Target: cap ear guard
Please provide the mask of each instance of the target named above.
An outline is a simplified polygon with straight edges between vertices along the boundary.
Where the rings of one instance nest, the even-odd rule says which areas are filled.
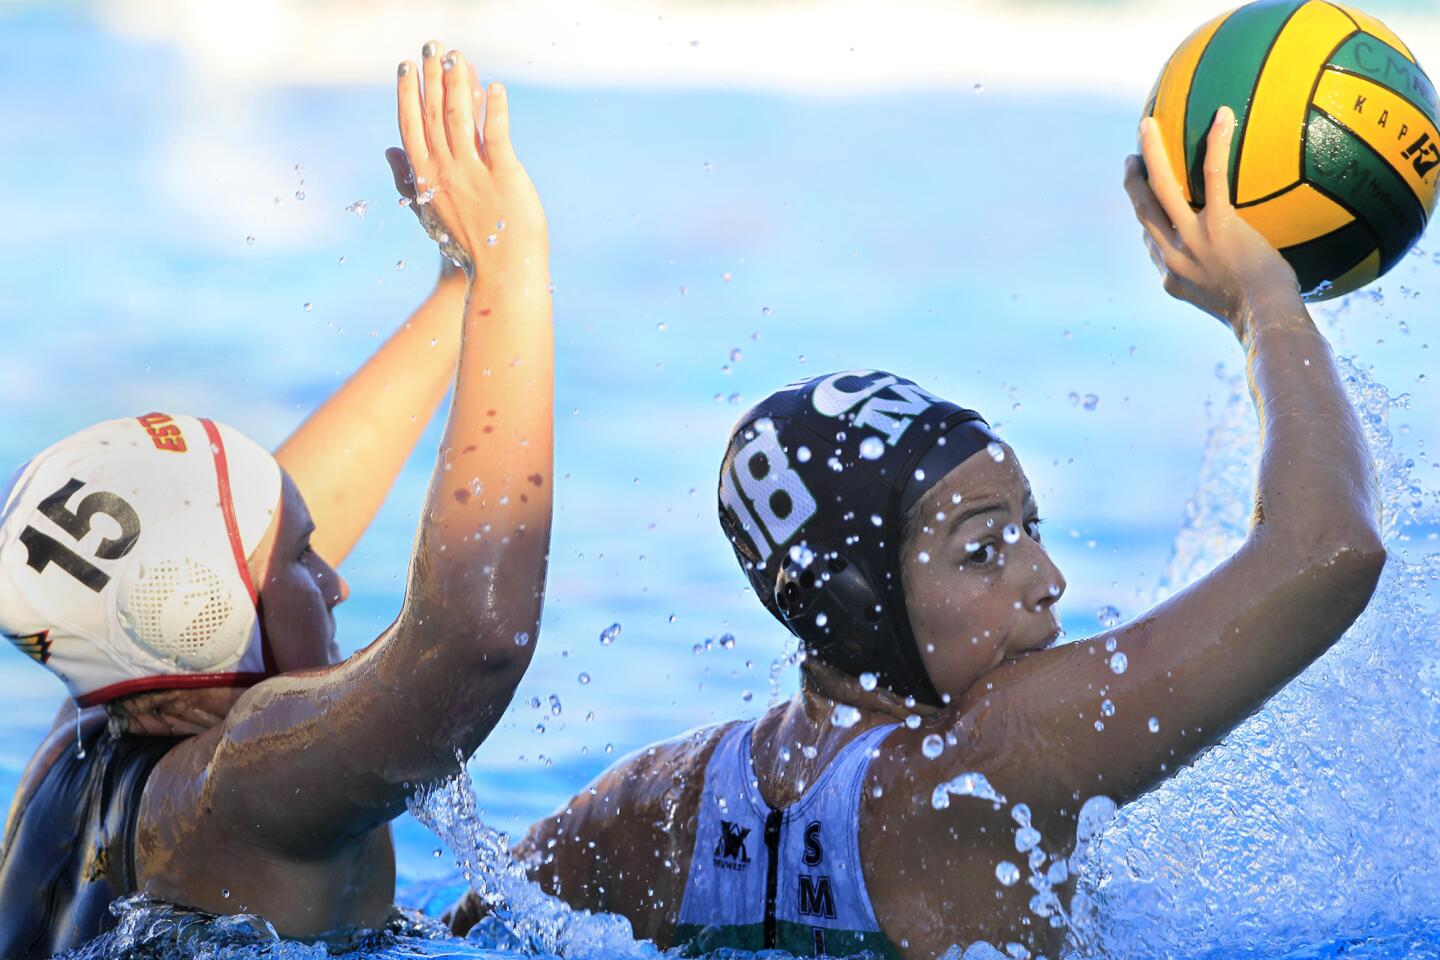
[[[802,639],[818,631],[828,639],[822,658],[836,668],[853,675],[868,671],[876,671],[885,658],[879,655],[879,647],[884,638],[882,598],[858,566],[836,550],[817,555],[803,543],[787,550],[777,573],[773,600],[784,624]]]

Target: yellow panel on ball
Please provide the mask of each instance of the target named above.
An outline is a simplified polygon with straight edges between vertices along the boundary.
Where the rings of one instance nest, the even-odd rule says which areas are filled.
[[[1153,113],[1161,127],[1162,138],[1167,145],[1171,166],[1188,202],[1192,202],[1186,171],[1184,151],[1178,146],[1184,142],[1186,103],[1196,67],[1215,32],[1229,15],[1225,14],[1215,18],[1195,31],[1176,51],[1165,68],[1158,82]]]
[[[1355,21],[1358,27],[1366,33],[1383,41],[1398,51],[1413,63],[1417,60],[1400,38],[1381,21],[1360,10],[1347,5],[1335,4]]]
[[[1249,223],[1262,233],[1278,248],[1296,246],[1326,235],[1352,222],[1354,215],[1307,184],[1302,183],[1285,192],[1256,204],[1239,208],[1238,212]]]
[[[1254,202],[1277,193],[1298,182],[1302,176],[1304,131],[1316,78],[1339,45],[1356,31],[1355,22],[1346,13],[1322,0],[1316,0],[1296,10],[1276,38],[1259,75],[1241,143],[1236,196],[1237,205]]]

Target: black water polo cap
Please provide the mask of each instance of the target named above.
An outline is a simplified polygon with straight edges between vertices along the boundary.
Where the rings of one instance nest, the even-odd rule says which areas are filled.
[[[804,644],[809,654],[851,675],[875,673],[879,684],[902,696],[938,706],[940,698],[925,672],[906,610],[899,568],[903,518],[924,493],[960,463],[999,440],[979,413],[938,398],[911,381],[881,371],[863,370],[835,373],[786,386],[750,409],[735,426],[720,472],[719,519],[760,601]]]

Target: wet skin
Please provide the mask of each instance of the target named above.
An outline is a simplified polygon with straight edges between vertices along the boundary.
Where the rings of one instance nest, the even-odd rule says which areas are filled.
[[[403,150],[388,155],[401,193],[414,199],[417,182],[434,187],[433,199],[418,214],[429,233],[447,233],[464,270],[447,272],[431,300],[286,442],[276,456],[287,472],[271,525],[248,560],[279,675],[247,690],[163,691],[115,704],[111,714],[133,734],[187,736],[161,759],[145,786],[136,828],[136,868],[143,893],[216,913],[257,912],[286,936],[306,938],[385,922],[393,904],[395,864],[388,822],[403,811],[414,785],[445,778],[484,740],[507,706],[536,646],[516,646],[516,633],[537,634],[548,550],[552,502],[553,348],[546,220],[537,195],[510,144],[507,94],[499,84],[483,91],[462,56],[429,43],[421,66],[402,64],[396,86]],[[410,562],[404,606],[395,622],[364,650],[339,663],[333,611],[348,588],[323,557],[343,558],[363,533],[441,398],[453,382],[454,396]],[[68,708],[26,772],[12,817],[73,736],[74,711]],[[499,219],[507,223],[503,243],[484,241]],[[104,721],[101,709],[80,718],[85,725]]]
[[[754,731],[754,756],[760,791],[773,807],[793,804],[844,744],[867,729],[916,713],[923,722],[893,731],[869,769],[859,830],[864,876],[881,927],[904,958],[935,958],[954,944],[1017,942],[1055,957],[1064,935],[1030,913],[1028,884],[1001,887],[994,872],[1002,859],[1019,863],[1009,811],[970,798],[953,798],[947,810],[931,807],[934,788],[964,772],[979,772],[1012,801],[1029,805],[1045,851],[1060,857],[1073,850],[1080,802],[1101,793],[1123,804],[1168,777],[1248,716],[1338,639],[1368,603],[1384,565],[1370,455],[1326,344],[1300,301],[1293,270],[1220,199],[1197,214],[1184,201],[1151,121],[1142,130],[1145,163],[1127,162],[1126,185],[1167,290],[1227,323],[1244,348],[1263,437],[1253,526],[1241,548],[1207,576],[1134,620],[1084,641],[1053,647],[1055,601],[1065,584],[1040,542],[1025,475],[1008,447],[1003,462],[979,455],[957,467],[923,499],[902,552],[906,603],[927,670],[949,702],[940,710],[907,709],[884,691],[865,692],[854,679],[807,662],[801,694],[763,715]],[[554,815],[536,823],[517,849],[541,883],[576,906],[626,913],[639,934],[670,945],[689,866],[705,766],[724,728],[712,727],[643,749],[610,769]],[[1207,197],[1226,198],[1233,118],[1222,110],[1207,152]],[[862,720],[848,729],[829,722],[835,703],[857,706]],[[451,910],[455,928],[464,929],[482,909],[472,896]],[[926,758],[921,743],[933,733],[951,742],[938,758]],[[1111,671],[1108,645],[1129,658],[1124,673]],[[1105,697],[1116,705],[1102,732],[1094,727]],[[981,517],[958,519],[973,506],[997,508]],[[1008,523],[1020,528],[1015,543],[1004,542]]]

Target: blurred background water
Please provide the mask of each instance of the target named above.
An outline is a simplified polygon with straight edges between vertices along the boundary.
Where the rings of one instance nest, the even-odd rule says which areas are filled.
[[[479,804],[491,826],[520,832],[621,754],[664,735],[765,709],[770,666],[787,637],[750,594],[715,520],[714,487],[728,429],[745,406],[787,381],[840,368],[886,367],[989,415],[1033,479],[1051,549],[1071,584],[1060,606],[1072,637],[1092,632],[1102,606],[1132,617],[1152,600],[1198,488],[1208,426],[1227,417],[1243,354],[1222,326],[1162,294],[1119,183],[1143,95],[1173,45],[1222,5],[1198,2],[940,3],[699,2],[495,3],[24,3],[0,1],[0,465],[6,470],[64,434],[96,420],[160,408],[215,416],[275,445],[400,323],[432,286],[438,257],[408,212],[397,207],[381,150],[395,143],[392,68],[432,36],[467,50],[484,74],[510,83],[515,141],[550,213],[557,331],[557,512],[547,604],[537,657],[504,721],[470,764]],[[1434,463],[1440,243],[1428,238],[1378,286],[1316,311],[1337,349],[1402,403],[1389,414],[1398,457],[1432,498]],[[346,652],[367,643],[393,618],[438,433],[434,425],[345,571],[353,596],[337,613]],[[6,801],[62,695],[60,685],[7,646],[0,650],[0,800]],[[403,887],[419,900],[453,870],[431,834],[408,818],[397,826]],[[1440,16],[1431,0],[1369,2],[1429,63],[1440,62]],[[1428,748],[1437,735],[1413,717],[1401,740]],[[1434,656],[1434,635],[1409,637],[1419,656]],[[602,647],[598,634],[618,622],[619,639]]]

